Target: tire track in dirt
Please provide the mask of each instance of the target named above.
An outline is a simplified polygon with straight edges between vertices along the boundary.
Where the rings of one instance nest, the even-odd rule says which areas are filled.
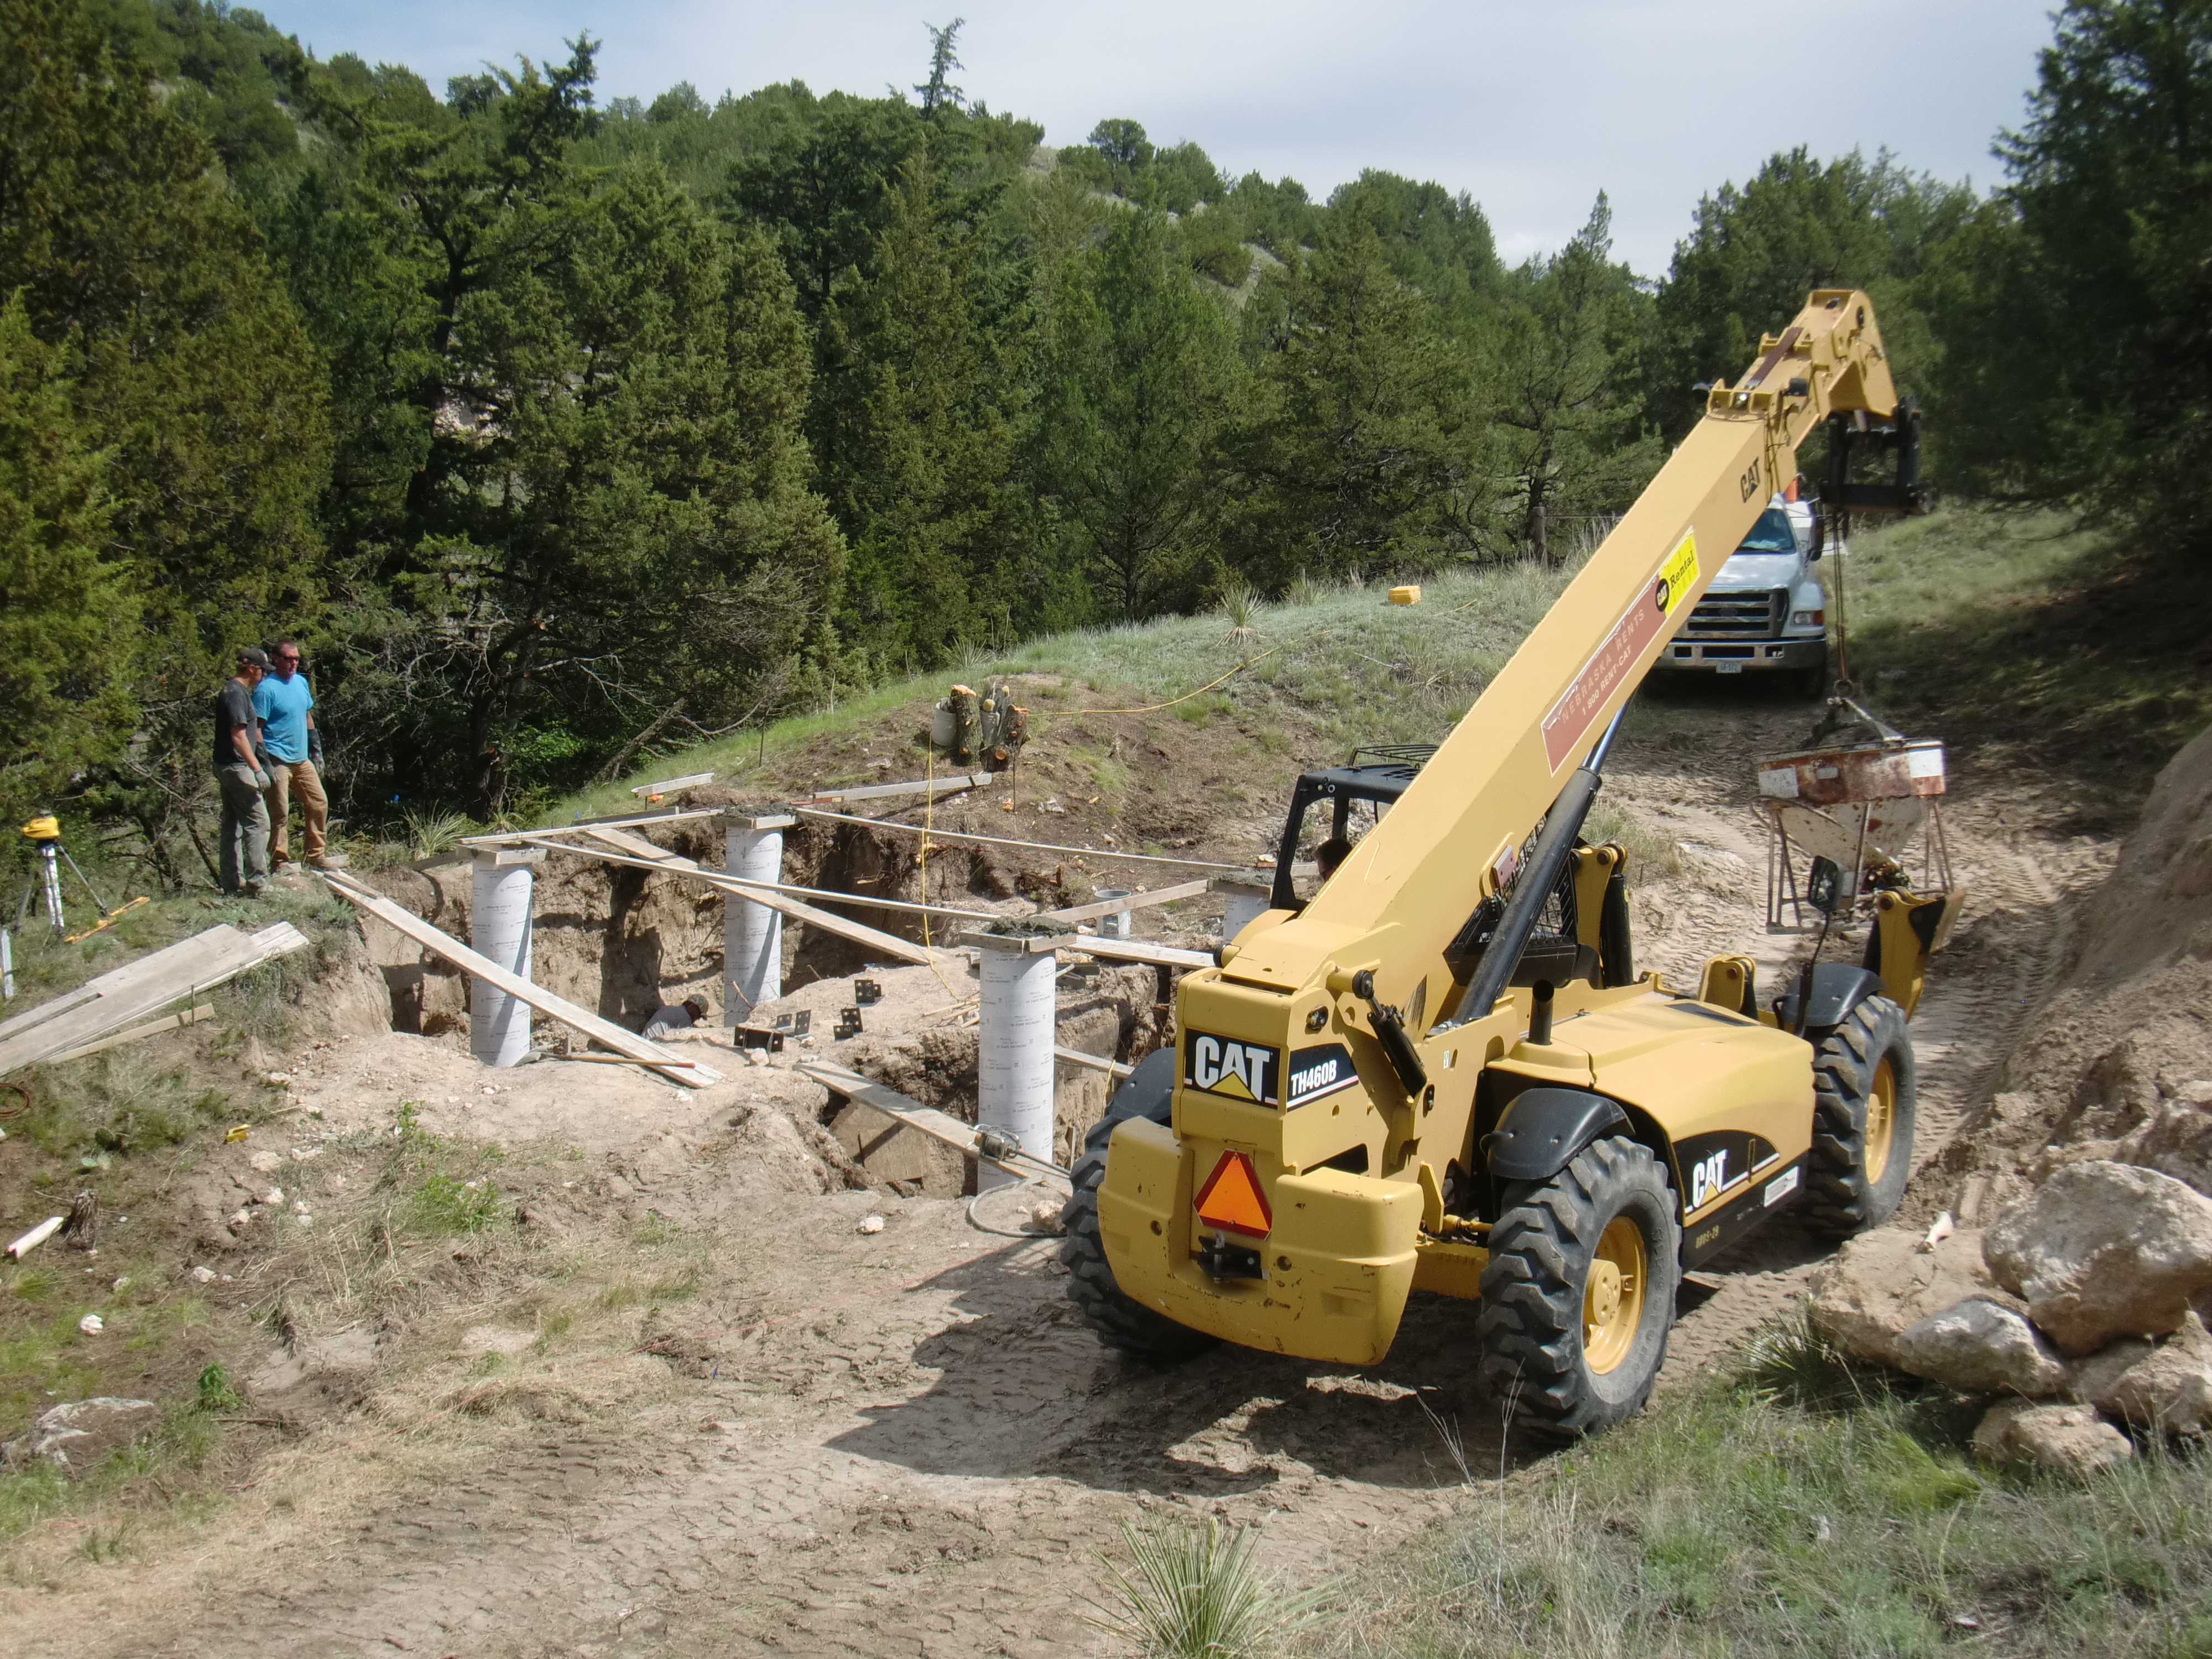
[[[1264,1527],[1264,1559],[1287,1581],[1310,1583],[1366,1559],[1466,1503],[1469,1481],[1508,1472],[1523,1459],[1473,1384],[1472,1307],[1418,1297],[1385,1363],[1357,1370],[1224,1348],[1166,1371],[1115,1358],[1074,1320],[1046,1244],[981,1245],[952,1202],[914,1200],[893,1212],[878,1260],[809,1251],[810,1240],[848,1233],[862,1194],[767,1204],[727,1229],[731,1255],[772,1264],[763,1306],[781,1322],[722,1344],[714,1371],[635,1418],[519,1433],[514,1449],[380,1504],[333,1534],[209,1572],[150,1641],[143,1622],[86,1607],[22,1624],[23,1651],[44,1655],[433,1655],[1077,1654],[1112,1649],[1083,1619],[1125,1520],[1206,1515]],[[1951,949],[1937,959],[1920,1018],[1923,1164],[1973,1109],[2067,947],[2056,901],[2100,870],[2098,853],[2042,828],[2058,817],[2033,789],[1957,771],[1948,816],[1956,868],[1975,891]],[[1690,739],[1627,742],[1607,790],[1644,823],[1685,842],[1686,870],[1636,897],[1640,963],[1692,984],[1705,956],[1728,950],[1753,955],[1770,987],[1808,944],[1763,928],[1764,830],[1753,809],[1751,760],[1802,738],[1807,711],[1735,706]],[[1832,1245],[1781,1219],[1696,1278],[1661,1383],[1676,1389],[1793,1300]]]
[[[2036,782],[1984,775],[1954,745],[1943,816],[1954,881],[1967,885],[1966,904],[1948,946],[1933,960],[1913,1027],[1919,1084],[1913,1167],[1923,1170],[1984,1102],[2027,1016],[2066,961],[2071,941],[2063,898],[2102,874],[2098,850],[2045,828],[2063,817]],[[1700,730],[1692,751],[1682,739],[1626,748],[1607,790],[1638,819],[1682,843],[1684,872],[1638,899],[1639,967],[1657,967],[1674,985],[1694,986],[1706,957],[1730,951],[1757,960],[1764,1000],[1809,957],[1814,938],[1765,928],[1767,828],[1756,806],[1755,760],[1802,746],[1813,717],[1802,708],[1750,708],[1716,730]],[[1790,1309],[1835,1243],[1784,1216],[1699,1271],[1687,1282],[1661,1388],[1684,1387],[1761,1324]],[[1909,1186],[1899,1215],[1907,1223],[1931,1221],[1948,1195]],[[1822,959],[1855,959],[1864,940],[1863,927],[1831,939]]]

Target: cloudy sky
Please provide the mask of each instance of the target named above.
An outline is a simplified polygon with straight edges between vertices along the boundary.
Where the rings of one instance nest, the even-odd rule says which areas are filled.
[[[1442,182],[1480,201],[1509,258],[1555,247],[1580,226],[1600,189],[1613,204],[1617,254],[1650,275],[1662,272],[1700,195],[1798,143],[1823,155],[1888,146],[1907,166],[1986,187],[1998,174],[1989,148],[1998,128],[2018,125],[2050,24],[2045,0],[1861,0],[1848,8],[1755,0],[1369,0],[1360,5],[1291,0],[1130,0],[1078,7],[1025,0],[814,0],[811,4],[706,0],[261,0],[264,15],[325,58],[343,51],[413,67],[434,85],[485,64],[565,56],[562,42],[584,30],[603,42],[599,95],[646,98],[684,78],[709,97],[790,79],[870,94],[924,78],[929,43],[923,23],[964,13],[957,80],[970,97],[1042,122],[1050,143],[1079,143],[1102,116],[1135,118],[1158,143],[1196,139],[1225,170],[1296,177],[1318,198],[1369,166]]]

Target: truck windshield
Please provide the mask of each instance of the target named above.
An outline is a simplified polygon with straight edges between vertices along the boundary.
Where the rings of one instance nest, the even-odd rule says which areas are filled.
[[[1737,550],[1753,553],[1795,553],[1797,547],[1787,513],[1780,507],[1769,507],[1760,517]]]

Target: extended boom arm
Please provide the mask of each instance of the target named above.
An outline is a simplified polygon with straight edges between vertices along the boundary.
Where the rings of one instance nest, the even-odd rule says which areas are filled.
[[[1353,975],[1371,975],[1371,994],[1382,1002],[1455,1024],[1482,1018],[1504,989],[1511,963],[1484,962],[1456,1007],[1446,1000],[1454,978],[1444,953],[1479,904],[1506,890],[1533,918],[1550,836],[1514,883],[1521,844],[1558,800],[1578,824],[1596,783],[1594,766],[1583,766],[1685,615],[1756,520],[1779,482],[1795,476],[1796,448],[1832,414],[1890,416],[1898,400],[1869,298],[1858,291],[1816,291],[1791,326],[1762,342],[1762,354],[1737,384],[1716,383],[1698,424],[1393,808],[1301,914],[1252,933],[1224,957],[1224,980],[1284,993],[1348,988]],[[1425,1035],[1412,1012],[1407,1036]]]

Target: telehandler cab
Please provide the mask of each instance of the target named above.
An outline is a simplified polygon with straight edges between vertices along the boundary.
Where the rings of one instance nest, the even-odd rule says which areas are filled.
[[[1838,1237],[1874,1225],[1895,1210],[1910,1170],[1916,1099],[1910,1016],[1927,950],[1948,925],[1954,896],[1884,892],[1863,964],[1819,963],[1762,1006],[1748,957],[1712,958],[1693,994],[1633,969],[1623,849],[1581,838],[1624,705],[1817,427],[1830,423],[1829,511],[1920,511],[1911,410],[1900,412],[1868,296],[1820,290],[1736,384],[1711,386],[1702,419],[1456,728],[1431,755],[1401,750],[1302,779],[1277,862],[1272,906],[1178,988],[1175,1043],[1141,1061],[1086,1143],[1063,1219],[1071,1298],[1109,1345],[1167,1358],[1222,1340],[1339,1364],[1380,1361],[1413,1289],[1478,1300],[1479,1371],[1534,1430],[1568,1437],[1620,1421],[1647,1400],[1664,1355],[1680,1277],[1788,1206]],[[1308,808],[1332,800],[1340,836],[1352,801],[1388,806],[1315,895],[1301,902],[1290,875]],[[1893,484],[1850,482],[1852,448],[1893,451]]]

